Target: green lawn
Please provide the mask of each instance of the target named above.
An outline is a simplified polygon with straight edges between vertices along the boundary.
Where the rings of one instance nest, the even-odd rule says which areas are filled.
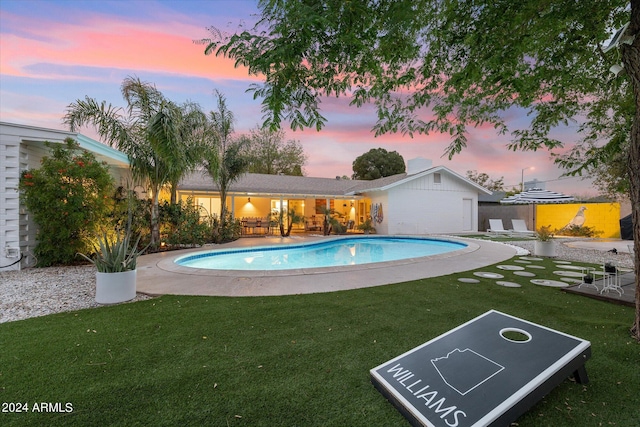
[[[633,318],[633,309],[530,284],[527,280],[489,266],[482,271],[495,271],[523,284],[522,288],[503,288],[486,279],[475,285],[456,282],[459,274],[380,287],[315,295],[250,298],[184,297],[169,296],[141,302],[61,314],[0,324],[0,401],[27,403],[29,413],[0,413],[0,425],[29,426],[83,425],[162,426],[400,426],[409,424],[371,385],[368,370],[493,308],[591,341],[593,354],[586,366],[591,381],[586,387],[568,379],[517,421],[519,426],[636,426],[640,417],[640,346],[627,333]],[[31,409],[38,402],[71,403],[72,413],[36,413]],[[550,261],[544,261],[546,277],[552,278]]]

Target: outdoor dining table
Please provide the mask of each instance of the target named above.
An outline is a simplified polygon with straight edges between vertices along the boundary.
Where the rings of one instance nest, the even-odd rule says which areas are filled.
[[[613,268],[613,271],[609,270],[602,265],[603,283],[603,287],[600,291],[600,295],[604,292],[615,291],[621,296],[624,292],[624,290],[620,284],[620,270],[616,267]]]

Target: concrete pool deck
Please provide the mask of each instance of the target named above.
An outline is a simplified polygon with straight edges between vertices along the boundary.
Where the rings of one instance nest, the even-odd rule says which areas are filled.
[[[464,242],[469,246],[460,250],[428,257],[353,266],[290,270],[258,271],[210,270],[184,267],[172,262],[178,257],[199,251],[288,244],[325,240],[336,236],[285,237],[243,238],[227,244],[206,246],[201,248],[166,252],[142,256],[138,259],[137,292],[153,295],[248,296],[276,296],[328,292],[384,285],[439,276],[476,269],[512,258],[518,253],[514,247],[500,243],[459,237],[435,236],[430,237]]]

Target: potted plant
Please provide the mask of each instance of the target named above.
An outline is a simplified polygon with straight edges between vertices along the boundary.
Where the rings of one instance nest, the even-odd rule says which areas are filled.
[[[554,235],[550,225],[539,228],[536,232],[536,240],[534,243],[534,254],[538,256],[552,257],[556,257],[556,245],[554,240]]]
[[[616,267],[613,263],[609,262],[606,262],[604,265],[604,271],[607,273],[616,273],[617,271]]]
[[[589,271],[583,276],[583,283],[588,284],[593,284],[594,278],[593,274]]]
[[[294,224],[304,223],[305,218],[301,215],[297,214],[293,208],[289,211],[285,210],[282,214],[279,212],[272,212],[270,215],[270,227],[273,223],[273,226],[278,226],[280,231],[281,237],[289,237]]]
[[[341,215],[336,213],[333,209],[326,208],[321,210],[324,216],[322,228],[323,228],[323,235],[327,236],[331,234],[332,230],[336,234],[340,234],[344,231],[339,219]]]
[[[98,240],[98,245],[94,246],[96,251],[95,256],[91,258],[84,254],[79,254],[97,267],[96,278],[96,302],[103,304],[112,304],[127,301],[135,298],[136,292],[137,258],[147,249],[137,250],[140,237],[130,246],[131,234],[128,232],[123,234],[118,233],[115,238],[111,238],[105,233]]]
[[[371,233],[376,231],[374,226],[372,225],[372,221],[370,217],[368,217],[365,221],[357,226],[358,229],[361,230],[367,235]]]

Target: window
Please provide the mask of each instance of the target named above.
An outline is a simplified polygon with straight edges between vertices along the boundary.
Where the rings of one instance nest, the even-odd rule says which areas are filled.
[[[441,184],[441,174],[439,173],[434,173],[433,176],[434,184]]]

